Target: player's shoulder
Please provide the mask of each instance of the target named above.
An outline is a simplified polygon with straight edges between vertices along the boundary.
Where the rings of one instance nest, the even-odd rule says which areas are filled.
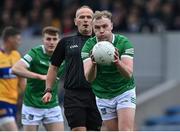
[[[30,48],[36,50],[42,49],[43,45],[37,45],[37,46]]]
[[[88,40],[96,42],[97,40],[96,36],[93,36],[88,39]]]
[[[14,50],[11,52],[12,56],[16,57],[20,57],[21,56],[19,52],[16,50]]]
[[[97,43],[97,39],[94,35],[93,37],[90,37],[86,42],[90,44],[96,44]]]
[[[31,48],[30,51],[33,52],[42,52],[44,49],[45,51],[44,46],[45,45],[38,45],[36,46]]]
[[[121,34],[113,34],[115,35],[115,39],[122,40],[127,40],[129,39],[125,36]]]

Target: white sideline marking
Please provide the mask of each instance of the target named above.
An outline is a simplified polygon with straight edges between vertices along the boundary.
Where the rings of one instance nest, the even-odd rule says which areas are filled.
[[[178,82],[174,80],[169,80],[171,81],[168,81],[155,87],[152,89],[148,90],[148,91],[143,93],[139,95],[138,94],[137,101],[137,105],[140,105],[145,102],[153,98],[159,96],[157,95],[161,95],[161,94],[174,88],[177,88],[175,87],[178,83]]]

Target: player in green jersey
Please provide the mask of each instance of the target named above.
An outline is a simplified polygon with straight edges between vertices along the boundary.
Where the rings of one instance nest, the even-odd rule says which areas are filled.
[[[50,58],[59,40],[60,40],[59,31],[57,28],[53,27],[45,27],[42,32],[43,38],[43,45],[40,45],[33,48],[19,61],[13,66],[12,71],[16,74],[27,78],[27,85],[25,91],[23,102],[22,111],[22,122],[24,131],[36,131],[38,130],[38,126],[42,123],[45,127],[47,131],[60,131],[64,130],[63,119],[60,106],[59,107],[58,96],[58,86],[59,78],[56,79],[56,81],[53,86],[54,87],[52,91],[53,97],[51,101],[52,102],[46,103],[48,104],[43,103],[41,99],[44,93],[46,76],[49,66],[50,62]],[[58,77],[60,76],[63,71],[63,66],[61,66],[58,73]]]
[[[110,12],[106,11],[96,11],[94,15],[92,25],[93,23],[93,29],[96,36],[87,40],[82,50],[82,57],[84,60],[84,73],[87,80],[92,83],[92,87],[94,92],[96,96],[96,101],[103,120],[104,125],[106,126],[108,130],[122,130],[120,131],[127,130],[133,130],[135,113],[136,101],[135,87],[133,75],[133,61],[134,49],[132,45],[129,40],[125,37],[121,35],[112,33],[113,25],[111,18],[112,16]],[[116,48],[114,59],[114,62],[110,66],[98,65],[94,60],[93,55],[91,55],[92,47],[99,41],[108,41],[112,43]]]

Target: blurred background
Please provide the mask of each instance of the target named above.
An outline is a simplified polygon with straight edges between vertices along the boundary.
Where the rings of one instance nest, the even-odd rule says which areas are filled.
[[[77,8],[83,5],[87,5],[91,7],[94,11],[97,10],[107,10],[111,11],[113,15],[114,29],[115,32],[143,33],[152,33],[161,32],[165,30],[168,31],[176,31],[180,29],[180,7],[179,9],[180,4],[180,0],[0,0],[0,31],[6,26],[13,25],[21,29],[23,36],[32,37],[41,35],[41,29],[45,26],[52,25],[60,28],[62,34],[71,33],[75,31],[75,27],[73,22],[74,14]]]
[[[41,31],[43,27],[52,25],[59,28],[62,36],[72,34],[76,32],[76,29],[74,25],[74,16],[77,8],[83,5],[89,5],[94,11],[99,10],[109,10],[113,13],[114,32],[122,34],[128,37],[132,42],[135,48],[134,67],[134,72],[137,88],[137,101],[136,124],[136,130],[152,130],[180,130],[180,101],[179,97],[180,89],[180,51],[179,53],[180,45],[180,0],[0,0],[0,34],[5,26],[14,26],[21,30],[22,38],[22,44],[20,48],[20,51],[23,56],[31,47],[42,43],[41,40]],[[19,114],[20,112],[21,102],[22,96],[19,103]],[[61,91],[60,96],[60,102],[63,95]],[[18,117],[18,122],[20,122]]]

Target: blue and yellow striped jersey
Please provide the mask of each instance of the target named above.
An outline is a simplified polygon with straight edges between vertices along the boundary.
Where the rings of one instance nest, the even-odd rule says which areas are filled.
[[[13,51],[9,54],[5,54],[0,48],[0,101],[9,102],[7,103],[15,104],[17,103],[18,95],[18,78],[14,75],[11,72],[11,67],[20,59],[20,55],[19,52],[15,51]]]

